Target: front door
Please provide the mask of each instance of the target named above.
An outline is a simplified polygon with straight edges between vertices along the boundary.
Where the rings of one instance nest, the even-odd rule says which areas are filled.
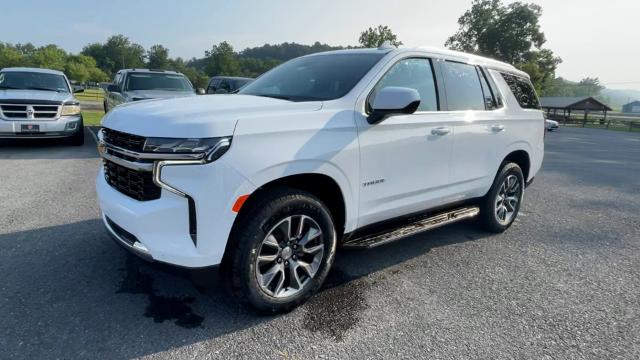
[[[391,116],[376,124],[368,124],[366,111],[357,113],[361,163],[359,227],[383,220],[416,212],[438,205],[449,195],[447,190],[453,141],[453,125],[445,114],[439,112],[438,98],[433,67],[430,59],[422,58],[406,58],[398,61],[389,68],[377,83],[368,97],[368,101],[374,97],[376,92],[385,87],[396,86],[417,89],[422,101],[415,114]]]

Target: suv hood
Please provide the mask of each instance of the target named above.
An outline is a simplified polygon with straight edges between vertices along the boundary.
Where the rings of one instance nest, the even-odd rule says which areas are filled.
[[[161,137],[194,138],[228,136],[233,134],[237,121],[244,117],[257,117],[267,112],[271,115],[275,113],[304,112],[319,110],[323,102],[294,102],[272,98],[246,95],[231,94],[229,95],[203,95],[199,96],[164,100],[151,100],[124,104],[115,108],[105,115],[102,121],[102,126],[115,130],[148,137]]]
[[[2,89],[0,92],[0,102],[9,102],[36,103],[40,102],[61,104],[66,101],[74,100],[73,94],[50,91],[32,90],[22,90]]]
[[[126,94],[129,98],[134,99],[164,99],[180,97],[184,97],[197,96],[196,92],[188,91],[180,91],[158,90],[136,90],[134,91],[127,91]]]

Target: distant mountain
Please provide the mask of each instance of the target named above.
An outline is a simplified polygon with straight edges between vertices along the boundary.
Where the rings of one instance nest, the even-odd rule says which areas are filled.
[[[611,89],[606,88],[601,91],[600,96],[606,103],[616,111],[620,111],[623,105],[636,100],[640,100],[640,90],[633,90]]]

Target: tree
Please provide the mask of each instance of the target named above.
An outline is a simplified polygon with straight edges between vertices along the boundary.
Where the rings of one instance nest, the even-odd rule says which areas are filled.
[[[144,49],[141,45],[131,42],[128,38],[123,35],[113,35],[104,44],[98,43],[89,44],[83,48],[81,54],[93,57],[96,61],[99,68],[109,75],[112,75],[119,70],[125,68],[145,67],[145,57],[146,53]]]
[[[7,67],[23,66],[26,64],[26,60],[23,54],[13,46],[9,44],[5,44],[0,42],[0,69]]]
[[[67,57],[67,53],[63,50],[59,48],[55,45],[47,45],[36,49],[30,57],[31,59],[30,63],[34,66],[42,68],[52,69],[62,71],[64,71]]]
[[[402,42],[397,39],[397,37],[388,26],[378,25],[378,28],[369,28],[361,33],[359,38],[359,42],[362,47],[369,48],[376,48],[383,44],[385,41],[389,41],[392,45],[397,47],[402,45]]]
[[[96,61],[94,58],[84,55],[69,55],[66,60],[65,73],[69,79],[84,83],[88,81],[99,82],[107,81],[108,79],[107,75],[101,70],[96,67]]]
[[[235,54],[233,47],[227,42],[225,41],[217,45],[213,45],[211,50],[205,52],[206,60],[205,70],[208,75],[213,76],[221,75],[236,76],[241,73],[240,65],[236,52]]]
[[[170,69],[171,65],[169,57],[169,50],[163,46],[158,44],[159,45],[154,45],[147,51],[148,67],[152,69]]]
[[[539,19],[542,13],[542,9],[539,5],[516,2],[505,6],[500,0],[475,0],[472,4],[471,9],[466,11],[458,20],[459,30],[445,42],[445,46],[455,50],[473,53],[498,59],[513,64],[529,73],[536,88],[541,91],[555,75],[555,70],[561,59],[555,56],[551,50],[541,48],[546,41],[544,33],[540,30]]]

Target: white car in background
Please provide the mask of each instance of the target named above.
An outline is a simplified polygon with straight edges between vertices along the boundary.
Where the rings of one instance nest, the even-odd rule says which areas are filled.
[[[549,131],[553,131],[558,129],[559,127],[559,122],[554,120],[546,119],[545,120],[545,125],[547,130]]]
[[[265,312],[286,311],[304,302],[321,287],[333,263],[337,247],[372,247],[474,216],[487,231],[503,232],[513,224],[522,203],[524,189],[541,167],[544,151],[544,120],[537,97],[527,74],[508,64],[468,54],[431,48],[399,49],[384,46],[378,49],[356,49],[321,53],[297,58],[278,66],[241,89],[238,94],[194,97],[135,103],[115,107],[104,117],[100,134],[104,162],[97,177],[97,190],[104,224],[117,243],[144,258],[190,268],[221,265],[221,273],[238,300]]]

